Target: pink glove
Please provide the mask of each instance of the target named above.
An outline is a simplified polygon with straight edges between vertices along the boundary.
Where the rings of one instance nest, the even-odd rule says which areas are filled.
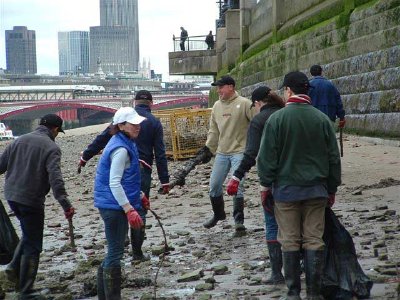
[[[339,127],[340,128],[344,128],[346,121],[345,119],[341,119],[343,120],[339,120],[338,128]]]
[[[232,177],[229,181],[226,188],[228,196],[229,195],[236,195],[238,191],[238,186],[239,188],[240,181],[237,177],[233,176]]]
[[[329,194],[328,197],[328,203],[327,203],[329,207],[332,207],[334,205],[335,201],[335,194]]]
[[[65,218],[68,219],[72,219],[74,214],[75,214],[75,210],[74,207],[71,206],[70,208],[65,211],[64,212]]]
[[[129,225],[134,229],[139,229],[143,226],[143,222],[140,216],[135,209],[131,208],[126,214],[128,221]]]
[[[150,208],[150,201],[147,197],[142,191],[141,193],[141,197],[142,207],[147,210],[151,209]]]
[[[272,190],[269,188],[261,186],[260,192],[261,202],[263,207],[265,211],[271,215],[274,215],[274,200],[272,194]]]

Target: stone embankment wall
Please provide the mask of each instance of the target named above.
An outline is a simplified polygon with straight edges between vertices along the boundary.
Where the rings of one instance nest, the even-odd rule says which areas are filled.
[[[248,24],[242,22],[242,30],[248,34],[243,38],[241,56],[234,67],[228,71],[238,80],[238,85],[243,95],[250,95],[252,90],[260,84],[266,84],[274,89],[278,88],[285,73],[294,70],[300,70],[309,75],[309,67],[314,64],[322,64],[326,77],[333,81],[341,93],[347,116],[346,129],[361,134],[400,137],[400,0],[325,0],[261,0],[250,8],[251,16]]]

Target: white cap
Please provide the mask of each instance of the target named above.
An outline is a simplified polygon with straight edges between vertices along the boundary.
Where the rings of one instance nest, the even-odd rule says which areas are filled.
[[[134,125],[138,125],[139,124],[146,119],[138,114],[132,107],[123,107],[119,109],[118,109],[115,114],[113,118],[113,125],[121,124],[122,123],[127,122]]]

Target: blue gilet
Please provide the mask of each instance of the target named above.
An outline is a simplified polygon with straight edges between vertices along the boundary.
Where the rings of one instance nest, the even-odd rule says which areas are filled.
[[[97,166],[94,191],[94,206],[98,208],[119,210],[123,210],[113,195],[109,186],[110,182],[111,153],[116,149],[122,147],[127,149],[130,160],[130,167],[124,171],[121,181],[121,184],[130,203],[135,209],[141,209],[142,207],[140,197],[140,188],[141,184],[140,179],[139,157],[136,144],[121,132],[119,132],[112,137],[105,148]]]

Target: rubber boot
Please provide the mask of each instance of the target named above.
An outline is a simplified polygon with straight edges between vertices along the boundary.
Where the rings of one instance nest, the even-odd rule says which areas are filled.
[[[281,272],[282,270],[282,254],[281,247],[280,243],[276,242],[269,242],[267,243],[269,254],[269,256],[271,268],[271,277],[265,281],[265,284],[270,285],[274,285],[281,284],[285,283],[285,280]]]
[[[284,268],[285,280],[288,290],[286,298],[288,300],[301,300],[300,295],[301,288],[300,273],[300,251],[289,251],[287,252],[283,252],[283,264]]]
[[[19,281],[20,289],[19,298],[20,300],[35,299],[39,300],[40,299],[47,299],[32,289],[35,281],[38,269],[39,261],[39,256],[30,256],[22,255],[21,258],[20,272]]]
[[[103,269],[103,268],[101,265],[98,267],[97,274],[97,292],[98,300],[106,300],[104,289]]]
[[[104,285],[105,299],[110,300],[121,300],[121,284],[122,280],[121,275],[121,267],[113,267],[111,268],[103,268],[103,281]]]
[[[245,226],[243,225],[244,223],[244,199],[241,197],[234,197],[233,200],[233,215],[235,223],[235,230],[238,231],[242,231],[246,230]]]
[[[139,229],[135,229],[131,228],[130,230],[130,234],[132,250],[132,260],[135,261],[146,261],[150,260],[150,256],[145,256],[142,251],[142,246],[144,241],[145,235],[145,229],[144,227]]]
[[[305,273],[306,277],[306,282],[307,300],[322,300],[324,299],[321,294],[321,280],[323,272],[324,266],[324,250],[304,250]]]
[[[226,219],[226,215],[224,209],[224,202],[222,194],[221,196],[217,197],[210,197],[211,202],[214,215],[202,225],[206,228],[211,228],[215,226],[218,222],[219,221],[224,220]]]
[[[7,266],[5,270],[5,275],[6,273],[7,280],[15,284],[15,290],[19,290],[19,277],[21,260],[22,252],[23,252],[22,245],[22,241],[20,240],[14,252],[14,253],[13,257],[11,261]]]

